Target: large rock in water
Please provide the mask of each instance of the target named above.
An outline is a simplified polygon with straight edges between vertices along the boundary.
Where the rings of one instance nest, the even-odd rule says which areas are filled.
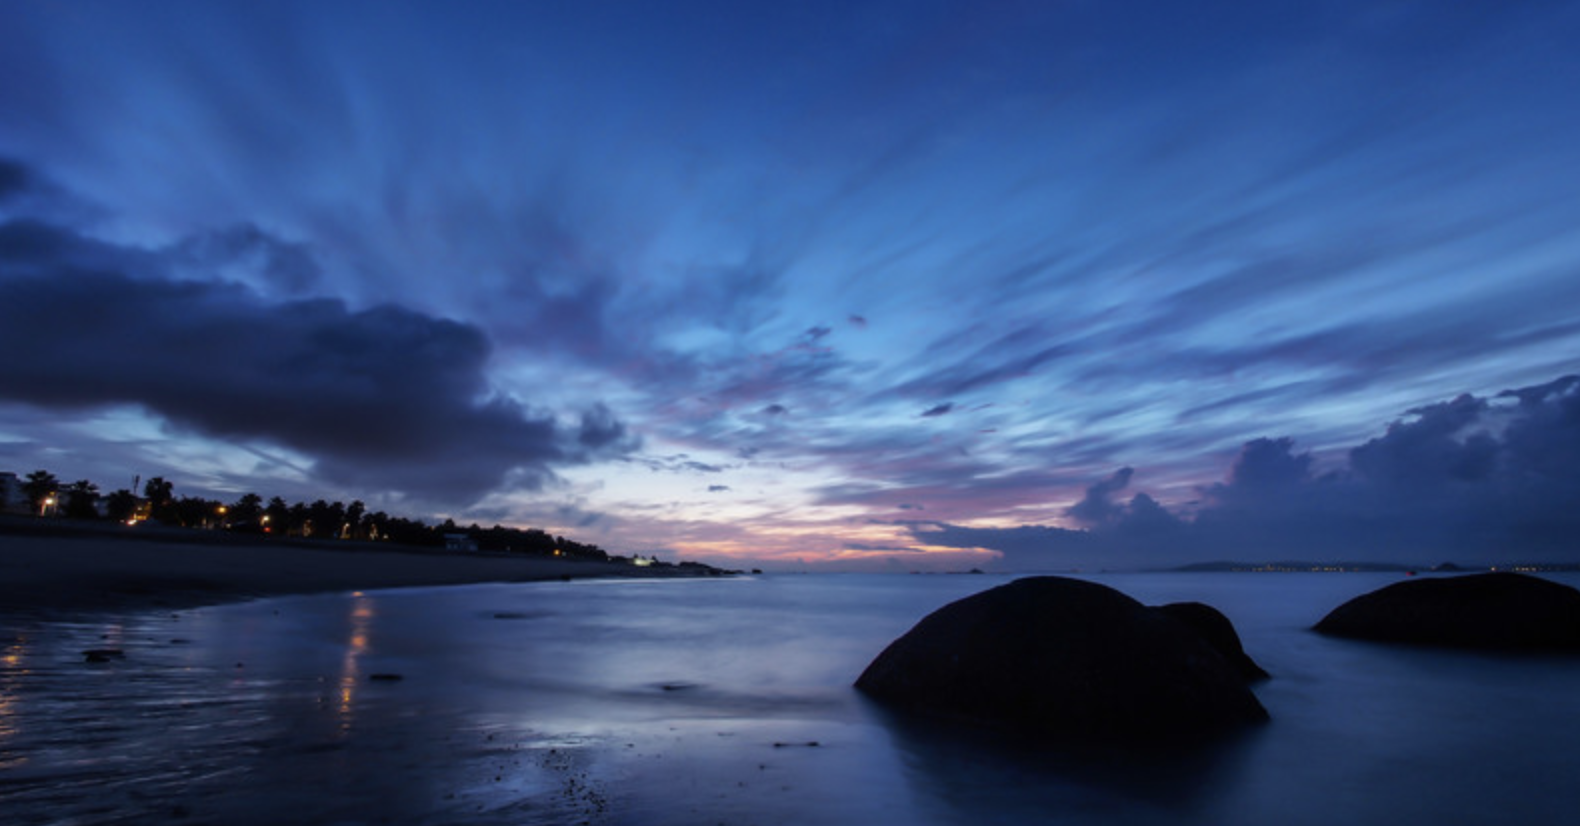
[[[1108,742],[1164,742],[1202,737],[1268,718],[1237,670],[1194,629],[1160,609],[1150,608],[1107,586],[1063,577],[1025,578],[954,602],[932,613],[881,653],[856,681],[857,688],[879,700],[902,709],[971,722],[1032,729],[1061,740]]]
[[[1314,626],[1317,632],[1338,636],[1371,640],[1503,650],[1540,649],[1580,649],[1580,590],[1533,576],[1502,572],[1463,576],[1406,580],[1355,598],[1335,609]]]

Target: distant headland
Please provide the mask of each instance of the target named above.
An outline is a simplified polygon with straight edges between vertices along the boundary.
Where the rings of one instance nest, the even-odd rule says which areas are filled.
[[[726,576],[731,572],[696,563],[635,565],[632,561],[484,551],[459,552],[375,542],[298,539],[268,539],[253,535],[150,526],[133,527],[0,516],[0,616],[54,618],[109,611],[172,610],[275,596],[413,587],[591,578],[657,578]]]
[[[1498,571],[1509,571],[1527,573],[1567,571],[1580,571],[1580,563],[1538,562],[1492,565],[1446,562],[1428,566],[1411,565],[1395,562],[1339,561],[1284,561],[1262,562],[1238,561],[1210,561],[1176,566],[1166,570],[1178,572],[1335,572],[1460,573]]]
[[[127,488],[102,497],[88,480],[65,485],[42,469],[22,478],[0,473],[0,614],[51,614],[106,610],[184,607],[268,596],[384,588],[597,577],[707,577],[736,573],[695,562],[665,562],[653,557],[611,555],[597,546],[530,528],[460,526],[449,520],[436,525],[366,510],[362,503],[287,503],[249,493],[230,503],[191,496],[176,498],[173,484],[159,477],[149,479],[140,497]]]

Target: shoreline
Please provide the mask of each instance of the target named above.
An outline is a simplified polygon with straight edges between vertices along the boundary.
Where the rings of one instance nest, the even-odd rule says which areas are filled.
[[[0,623],[21,620],[61,620],[104,613],[183,609],[281,596],[394,588],[597,578],[682,578],[700,575],[679,567],[641,568],[622,563],[474,552],[453,552],[361,542],[301,541],[170,529],[135,533],[109,526],[7,521],[0,522]]]

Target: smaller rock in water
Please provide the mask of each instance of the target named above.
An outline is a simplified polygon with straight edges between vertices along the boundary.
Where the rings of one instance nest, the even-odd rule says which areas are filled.
[[[369,676],[369,680],[380,682],[396,682],[404,679],[403,675],[396,673],[374,673]]]
[[[1477,575],[1406,580],[1358,597],[1340,605],[1315,625],[1314,630],[1327,635],[1367,640],[1497,650],[1580,650],[1580,590],[1537,577],[1507,571]]]
[[[82,653],[87,663],[107,663],[116,660],[124,660],[126,656],[123,650],[115,649],[92,649],[83,651]]]

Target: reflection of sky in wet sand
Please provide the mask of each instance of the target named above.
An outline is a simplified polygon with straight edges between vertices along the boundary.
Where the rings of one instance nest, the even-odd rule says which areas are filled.
[[[99,809],[133,817],[180,814],[232,823],[307,821],[522,823],[601,822],[689,823],[700,817],[790,820],[807,806],[808,782],[844,783],[852,778],[892,790],[901,780],[882,733],[858,717],[843,674],[824,686],[825,672],[784,643],[797,635],[792,611],[772,617],[776,628],[736,626],[733,635],[762,638],[755,652],[673,642],[716,625],[713,611],[690,595],[643,589],[644,609],[628,605],[630,590],[589,586],[573,593],[573,613],[544,613],[519,591],[499,589],[286,600],[131,619],[113,636],[128,658],[93,668],[81,664],[80,650],[103,645],[109,627],[61,626],[42,629],[53,667],[26,677],[28,697],[73,710],[67,738],[19,744],[36,768],[31,776],[5,786],[6,802],[29,824]],[[893,809],[893,795],[878,795],[869,809],[873,818]],[[400,674],[400,681],[372,681],[373,674]],[[113,731],[98,731],[96,720],[113,720]]]

